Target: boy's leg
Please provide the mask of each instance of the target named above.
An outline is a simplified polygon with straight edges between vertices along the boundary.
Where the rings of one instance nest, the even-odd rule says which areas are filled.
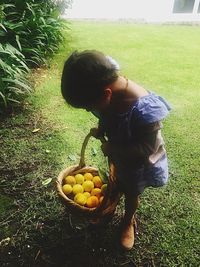
[[[134,243],[134,228],[133,224],[134,220],[134,216],[135,212],[138,207],[139,203],[139,196],[133,196],[129,194],[125,194],[125,212],[122,224],[121,244],[125,249],[130,249],[133,247]]]

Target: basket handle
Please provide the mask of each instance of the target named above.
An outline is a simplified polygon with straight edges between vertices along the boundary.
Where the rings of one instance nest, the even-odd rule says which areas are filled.
[[[81,154],[80,161],[78,167],[79,168],[84,168],[82,167],[86,166],[85,161],[85,150],[87,145],[90,138],[91,137],[93,137],[100,140],[102,143],[106,142],[105,136],[104,138],[103,136],[100,138],[98,138],[93,135],[91,131],[86,135],[86,136],[83,142],[81,150]]]

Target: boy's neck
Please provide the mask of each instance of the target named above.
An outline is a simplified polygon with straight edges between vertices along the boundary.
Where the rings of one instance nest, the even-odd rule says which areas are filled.
[[[115,82],[111,85],[112,93],[112,97],[110,111],[117,113],[124,113],[128,111],[131,107],[134,101],[143,96],[148,95],[148,93],[145,89],[134,82],[122,76],[119,76],[119,77],[116,82]]]

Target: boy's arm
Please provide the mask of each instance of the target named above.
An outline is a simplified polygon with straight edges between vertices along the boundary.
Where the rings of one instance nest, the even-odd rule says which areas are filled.
[[[96,138],[102,140],[105,138],[105,133],[103,125],[99,122],[97,127],[93,128],[90,129],[90,134]]]
[[[105,136],[105,131],[102,120],[101,116],[95,112],[92,112],[93,115],[97,118],[98,118],[98,126],[94,128],[91,128],[90,133],[93,136],[98,139],[103,140],[103,139]]]
[[[115,157],[121,158],[124,160],[133,160],[142,159],[147,162],[154,163],[165,153],[164,144],[163,137],[162,139],[160,128],[161,130],[162,126],[161,122],[155,122],[138,128],[137,137],[137,143],[126,145],[128,146],[120,145],[113,145],[109,143],[104,144],[102,147],[104,154],[111,158]]]

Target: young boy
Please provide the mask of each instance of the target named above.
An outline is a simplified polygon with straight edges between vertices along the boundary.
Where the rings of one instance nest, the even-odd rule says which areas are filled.
[[[166,153],[162,136],[161,135],[161,120],[168,115],[170,108],[164,99],[145,89],[134,82],[119,74],[119,66],[116,61],[100,52],[92,50],[87,50],[80,53],[76,51],[72,53],[65,63],[63,70],[61,85],[62,94],[67,103],[77,108],[83,108],[91,112],[99,118],[99,125],[98,130],[93,130],[95,137],[106,136],[108,141],[103,146],[103,151],[115,168],[115,173],[120,191],[124,193],[125,197],[125,214],[122,222],[121,245],[128,250],[132,248],[134,244],[134,228],[133,224],[135,212],[138,206],[139,196],[145,188],[150,186],[157,187],[163,186],[168,181],[168,167]]]

